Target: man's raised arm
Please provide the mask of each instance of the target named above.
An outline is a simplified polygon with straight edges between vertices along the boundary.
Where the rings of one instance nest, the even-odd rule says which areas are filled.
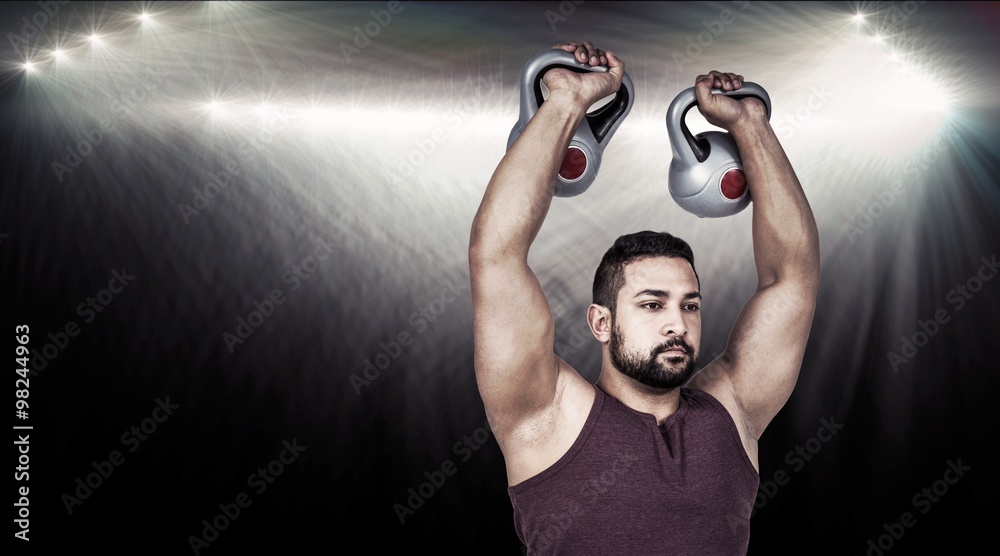
[[[548,97],[501,161],[490,181],[472,226],[469,253],[474,316],[475,364],[477,381],[490,423],[496,432],[515,426],[520,419],[548,406],[556,395],[560,363],[554,352],[554,322],[540,284],[527,264],[528,251],[548,211],[554,192],[556,176],[572,136],[592,103],[618,90],[624,73],[624,64],[610,53],[606,54],[589,44],[568,43],[556,47],[576,54],[578,62],[609,66],[609,72],[580,74],[563,69],[550,70],[542,79],[550,91]]]
[[[700,110],[709,122],[727,129],[737,142],[751,195],[753,248],[758,277],[757,290],[743,308],[734,325],[724,354],[718,359],[752,436],[757,439],[790,396],[797,379],[812,322],[820,280],[820,263],[818,230],[810,207],[800,184],[767,118],[763,104],[757,99],[736,100],[709,92],[712,87],[730,90],[742,86],[743,76],[716,72],[698,78],[696,89]]]

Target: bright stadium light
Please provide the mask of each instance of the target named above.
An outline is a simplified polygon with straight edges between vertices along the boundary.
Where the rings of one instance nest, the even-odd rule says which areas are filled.
[[[150,21],[151,17],[149,13],[144,12],[139,15],[139,20],[144,23]]]
[[[60,49],[55,49],[53,52],[54,57],[61,59],[65,57],[66,55],[64,51]]]
[[[858,13],[854,16],[853,17],[853,21],[856,23],[861,23],[863,22],[865,18],[864,14],[860,13]]]
[[[267,117],[275,115],[278,112],[275,106],[267,102],[263,102],[254,110],[262,117]]]
[[[31,72],[35,71],[35,67],[33,63],[31,62],[26,62],[23,66],[26,72]]]
[[[95,44],[100,42],[100,36],[95,33],[94,33],[89,36],[89,40],[91,43],[95,43]]]
[[[876,34],[873,39],[876,43],[880,44],[884,42],[884,37],[880,34]]]

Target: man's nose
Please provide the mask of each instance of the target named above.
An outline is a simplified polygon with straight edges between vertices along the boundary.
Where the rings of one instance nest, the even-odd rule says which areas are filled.
[[[678,306],[665,312],[665,318],[660,331],[663,336],[675,336],[684,337],[687,331],[687,328],[683,318],[682,311]]]

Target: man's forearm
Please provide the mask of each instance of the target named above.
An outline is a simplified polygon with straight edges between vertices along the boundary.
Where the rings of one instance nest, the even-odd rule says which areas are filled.
[[[760,287],[765,287],[779,280],[791,279],[803,282],[814,288],[819,286],[819,242],[817,226],[807,199],[786,155],[769,123],[760,117],[730,130],[739,148],[752,200],[753,211],[752,226],[754,251]]]
[[[543,103],[514,144],[505,155],[492,176],[479,209],[473,223],[470,241],[470,252],[488,259],[515,257],[526,259],[528,250],[543,222],[554,194],[555,178],[574,132],[584,117],[586,108],[571,94],[549,98]]]

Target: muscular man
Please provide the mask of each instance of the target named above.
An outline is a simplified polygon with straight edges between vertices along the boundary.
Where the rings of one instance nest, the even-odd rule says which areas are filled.
[[[540,284],[526,262],[528,251],[542,224],[552,200],[557,172],[574,131],[592,104],[619,89],[625,66],[620,59],[589,44],[570,43],[555,46],[575,54],[579,62],[610,67],[609,72],[582,74],[555,68],[543,77],[550,95],[495,170],[473,224],[469,251],[474,305],[475,371],[486,413],[505,459],[516,532],[532,554],[746,554],[749,540],[749,519],[759,482],[757,447],[761,434],[789,397],[796,382],[813,317],[820,276],[817,226],[801,187],[767,119],[763,103],[753,98],[738,100],[710,93],[710,88],[740,89],[743,76],[712,71],[695,79],[699,108],[707,121],[730,132],[738,144],[752,197],[752,234],[758,286],[736,320],[724,352],[692,377],[701,346],[700,284],[689,245],[667,233],[643,232],[621,236],[605,254],[596,272],[587,322],[602,347],[602,369],[594,386],[554,353],[554,322]]]

